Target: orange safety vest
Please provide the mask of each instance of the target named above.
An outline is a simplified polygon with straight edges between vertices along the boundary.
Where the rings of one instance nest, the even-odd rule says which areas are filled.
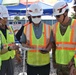
[[[50,25],[43,24],[42,26],[43,28],[41,37],[38,39],[36,38],[34,32],[32,23],[30,24],[25,26],[24,30],[24,34],[25,34],[27,39],[27,43],[29,43],[29,46],[32,47],[37,48],[37,50],[28,50],[27,54],[28,52],[27,57],[27,62],[29,65],[33,65],[37,66],[44,65],[48,64],[50,61],[50,57],[49,53],[44,54],[40,53],[38,49],[41,48],[46,48],[46,47],[48,44],[50,40],[50,31],[51,33]]]
[[[31,23],[28,22],[23,25],[26,26]]]
[[[69,25],[64,35],[62,36],[60,32],[60,26],[59,28],[60,23],[58,21],[53,27],[53,31],[56,45],[56,61],[57,63],[67,65],[71,60],[75,53],[76,41],[76,32],[75,34],[76,30],[76,20],[73,19],[70,26]]]

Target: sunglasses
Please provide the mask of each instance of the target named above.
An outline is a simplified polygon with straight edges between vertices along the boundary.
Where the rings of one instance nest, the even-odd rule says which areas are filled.
[[[60,18],[61,15],[57,15],[54,17]]]
[[[39,18],[42,16],[32,16],[32,18],[37,18],[35,17]]]
[[[3,19],[1,18],[0,18],[1,21]]]

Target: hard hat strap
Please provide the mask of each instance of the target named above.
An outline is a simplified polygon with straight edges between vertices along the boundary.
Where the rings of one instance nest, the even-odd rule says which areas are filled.
[[[63,14],[64,17],[62,23],[64,22],[67,15]]]

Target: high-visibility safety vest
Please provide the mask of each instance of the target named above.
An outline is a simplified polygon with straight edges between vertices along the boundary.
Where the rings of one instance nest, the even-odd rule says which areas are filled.
[[[30,47],[33,47],[38,48],[35,50],[28,50],[27,55],[27,62],[29,65],[36,66],[40,66],[44,65],[49,64],[50,60],[50,54],[49,53],[43,54],[39,52],[41,51],[37,50],[40,48],[45,48],[48,44],[50,39],[50,35],[51,29],[50,25],[43,24],[42,27],[42,34],[40,38],[38,39],[36,38],[33,27],[32,23],[30,24],[25,26],[24,29],[24,35],[25,33],[27,40],[27,44],[28,42]]]
[[[29,22],[28,22],[23,25],[25,26],[29,24],[31,23]]]
[[[11,27],[7,27],[9,28],[6,30],[6,35],[7,39],[6,39],[1,31],[0,32],[0,33],[2,37],[2,45],[6,45],[8,47],[10,44],[15,42],[14,35],[13,31]],[[9,51],[5,53],[0,55],[2,62],[4,60],[8,60],[10,58],[14,58],[15,54],[15,52],[16,51],[13,50]]]
[[[1,61],[1,57],[0,59],[0,70],[1,68],[2,62]]]
[[[56,47],[56,61],[58,64],[62,64],[66,65],[70,62],[73,57],[75,53],[76,41],[76,20],[72,19],[71,25],[69,25],[64,35],[61,35],[60,30],[60,24],[58,21],[53,27],[53,31],[55,39]]]
[[[1,41],[2,36],[1,38],[1,33],[0,36],[0,52],[1,50],[2,43],[1,45],[2,42]]]
[[[1,50],[1,33],[0,35],[0,52]],[[1,56],[0,58],[0,69],[1,67],[2,63],[1,60]]]

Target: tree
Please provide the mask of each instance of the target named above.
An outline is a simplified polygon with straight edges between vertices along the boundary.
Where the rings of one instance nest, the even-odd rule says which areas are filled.
[[[20,18],[21,17],[17,16],[13,19],[16,21],[20,20]]]
[[[76,17],[75,13],[72,13],[71,17],[72,15],[72,18],[76,19]]]
[[[25,17],[23,17],[22,20],[25,20]]]

